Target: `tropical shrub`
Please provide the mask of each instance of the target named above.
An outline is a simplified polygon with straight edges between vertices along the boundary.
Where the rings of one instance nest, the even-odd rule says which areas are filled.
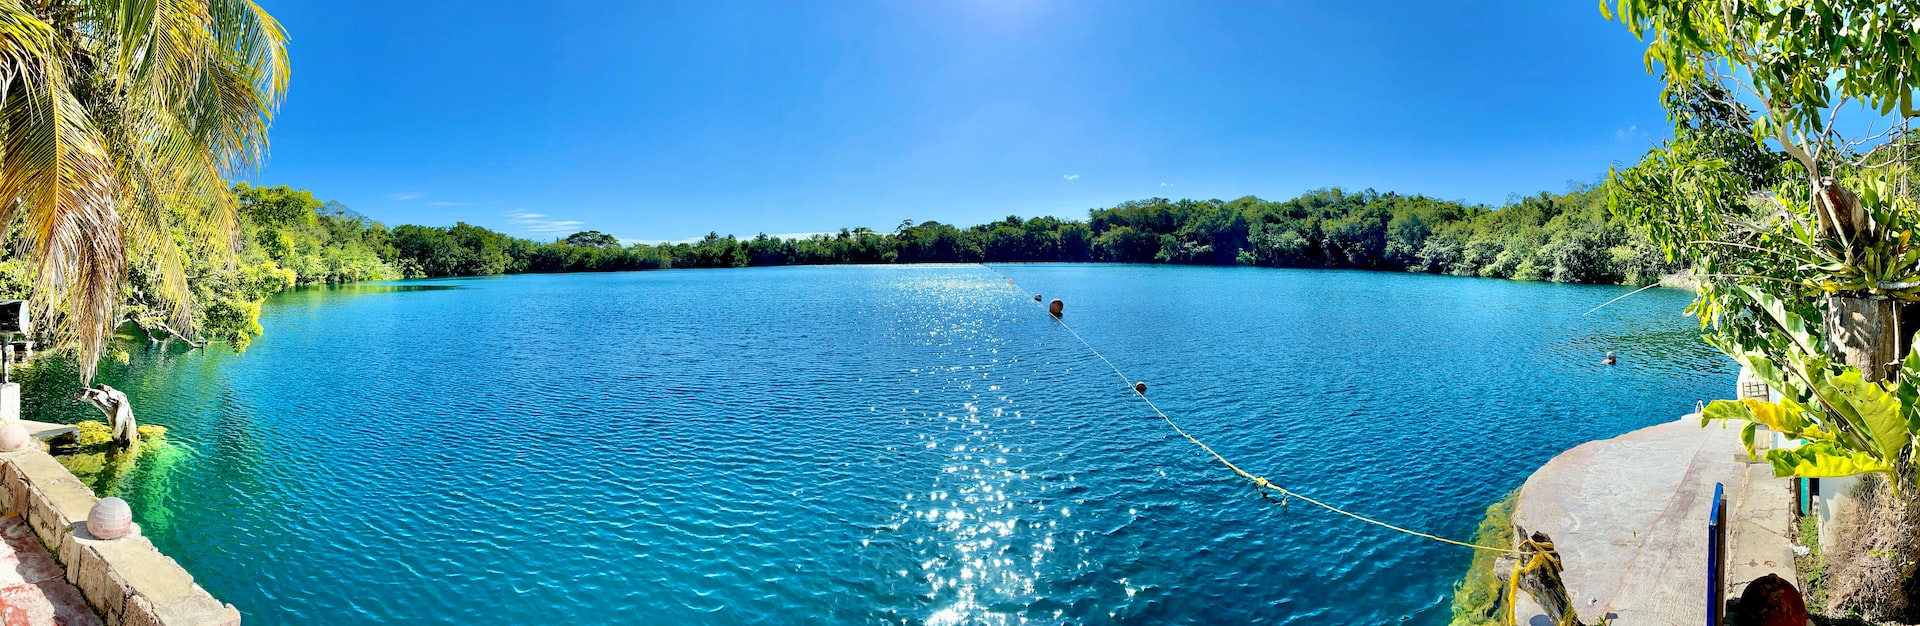
[[[1711,336],[1710,342],[1736,360],[1783,397],[1777,402],[1750,399],[1714,401],[1701,412],[1702,426],[1715,422],[1743,422],[1742,440],[1752,456],[1759,426],[1806,443],[1791,449],[1771,449],[1766,457],[1776,476],[1837,477],[1871,473],[1886,473],[1897,491],[1901,482],[1894,474],[1909,458],[1920,426],[1920,348],[1916,345],[1900,364],[1900,376],[1886,381],[1868,381],[1858,368],[1837,365],[1825,355],[1820,335],[1810,331],[1807,321],[1773,297],[1754,288],[1740,291],[1765,316],[1767,344],[1759,349],[1748,348],[1726,334]]]

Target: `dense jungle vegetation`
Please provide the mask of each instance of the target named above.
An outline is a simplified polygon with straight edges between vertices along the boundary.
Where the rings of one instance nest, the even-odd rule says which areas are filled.
[[[194,262],[187,272],[196,289],[197,323],[208,334],[189,336],[168,325],[160,306],[143,298],[137,271],[129,295],[127,320],[154,334],[199,342],[220,338],[241,347],[258,332],[258,305],[267,295],[291,286],[413,277],[819,264],[1047,261],[1095,261],[1385,270],[1563,282],[1647,284],[1674,270],[1658,247],[1607,211],[1605,193],[1598,187],[1578,187],[1566,193],[1516,197],[1498,208],[1391,193],[1321,189],[1281,202],[1249,197],[1228,201],[1148,199],[1090,211],[1086,220],[1015,217],[965,228],[936,222],[903,222],[890,233],[858,228],[794,239],[710,235],[694,243],[627,244],[592,230],[541,243],[464,223],[446,227],[405,225],[390,228],[335,202],[321,202],[309,190],[241,184],[232,188],[241,215],[241,251],[233,268]]]
[[[550,242],[531,241],[463,223],[448,227],[404,225],[390,230],[335,203],[319,203],[308,191],[240,186],[254,258],[295,272],[297,285],[385,278],[810,264],[1059,261],[1096,261],[1391,270],[1563,282],[1644,284],[1671,270],[1657,250],[1606,212],[1603,196],[1591,189],[1518,198],[1499,210],[1416,196],[1324,189],[1278,203],[1247,196],[1233,201],[1149,199],[1091,211],[1087,221],[1016,217],[970,227],[906,222],[890,233],[858,228],[794,239],[710,235],[695,243],[623,245],[610,236],[591,230]]]

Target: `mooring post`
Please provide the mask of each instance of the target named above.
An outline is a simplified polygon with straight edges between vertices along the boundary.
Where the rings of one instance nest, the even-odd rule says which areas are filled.
[[[1563,567],[1560,555],[1554,547],[1552,539],[1544,533],[1538,532],[1529,533],[1517,524],[1514,528],[1518,553],[1506,555],[1496,562],[1496,573],[1505,582],[1528,594],[1542,610],[1553,624],[1577,626],[1581,625],[1573,604],[1562,577]],[[1516,608],[1510,605],[1502,608],[1511,614]],[[1517,584],[1511,581],[1513,576],[1518,576]]]

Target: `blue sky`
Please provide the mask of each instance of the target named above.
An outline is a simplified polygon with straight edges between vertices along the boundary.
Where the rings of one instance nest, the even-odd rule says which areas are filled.
[[[272,155],[254,182],[300,186],[390,224],[467,222],[542,240],[592,228],[632,241],[678,240],[706,234],[803,233],[861,225],[889,231],[904,219],[972,224],[1016,214],[1084,218],[1087,210],[1142,198],[1287,198],[1317,187],[1370,188],[1486,203],[1595,180],[1613,162],[1634,160],[1666,133],[1657,80],[1644,72],[1641,43],[1582,0],[1181,2],[961,0],[914,2],[513,2],[490,0],[260,0],[291,33],[292,88],[272,131]]]

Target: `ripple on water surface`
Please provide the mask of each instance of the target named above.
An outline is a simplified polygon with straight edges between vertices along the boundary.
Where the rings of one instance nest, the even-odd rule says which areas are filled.
[[[274,298],[262,318],[269,333],[244,354],[145,352],[104,374],[190,452],[141,467],[118,484],[150,536],[253,624],[369,622],[512,623],[1083,623],[1087,622],[1446,623],[1446,600],[1469,555],[1305,508],[1269,504],[1159,422],[1100,361],[991,271],[975,266],[794,268],[509,277],[298,291]],[[1470,535],[1482,510],[1557,450],[1674,418],[1731,383],[1731,370],[1694,337],[1679,311],[1688,294],[1655,289],[1581,318],[1580,313],[1627,290],[1384,273],[1130,266],[1002,266],[1027,289],[1066,300],[1071,323],[1191,431],[1243,465],[1326,500],[1446,535]],[[1596,364],[1609,349],[1623,355],[1618,368]]]

